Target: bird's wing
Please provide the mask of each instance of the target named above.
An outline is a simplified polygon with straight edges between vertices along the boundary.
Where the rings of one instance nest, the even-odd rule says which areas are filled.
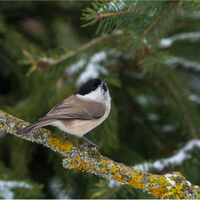
[[[88,101],[81,99],[78,97],[74,95],[72,96],[55,106],[45,117],[39,119],[42,120],[45,118],[52,119],[86,119],[84,120],[92,119],[96,119],[102,117],[104,114],[106,109],[104,105],[100,103],[91,101]]]

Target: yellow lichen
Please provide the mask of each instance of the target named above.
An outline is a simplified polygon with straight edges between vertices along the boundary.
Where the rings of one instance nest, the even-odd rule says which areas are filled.
[[[90,168],[89,167],[88,163],[83,160],[82,161],[80,156],[73,156],[73,159],[71,161],[71,168],[76,168],[84,172],[86,168]]]
[[[112,172],[110,173],[115,173],[117,169],[115,165],[113,165],[113,166],[110,171]]]
[[[99,172],[103,171],[104,173],[108,173],[107,172],[106,168],[101,168],[99,171]]]
[[[173,192],[171,191],[167,193],[164,195],[170,196],[168,195],[173,195]]]
[[[106,166],[106,161],[104,159],[102,165]]]
[[[182,185],[177,185],[175,186],[176,190],[176,194],[177,193],[181,196],[185,195],[186,194],[182,191],[183,187]]]
[[[93,166],[92,164],[91,168],[91,172],[94,172],[95,168],[96,169],[94,164]]]
[[[2,124],[0,124],[0,127],[2,127]]]
[[[164,177],[154,176],[152,176],[149,178],[150,182],[148,186],[148,192],[156,196],[156,198],[163,198],[163,196],[168,197],[168,196],[172,196],[177,199],[183,198],[182,197],[186,194],[182,191],[183,187],[182,185],[173,185]],[[169,187],[171,188],[169,191]],[[158,188],[159,186],[159,190]]]
[[[144,188],[145,186],[142,182],[141,180],[140,182],[134,181],[131,179],[128,183],[128,185],[131,185],[138,188]]]
[[[114,176],[112,178],[117,181],[120,182],[124,183],[127,181],[125,180],[121,177],[121,176],[119,172],[117,172],[117,168],[114,164],[110,170],[110,173]]]
[[[73,158],[80,160],[82,158],[79,156],[73,156]]]
[[[149,187],[148,192],[156,196],[156,198],[162,198],[164,194],[165,195],[168,195],[166,196],[171,195],[175,193],[172,191],[168,191],[170,190],[166,187],[172,186],[164,177],[160,177],[152,176],[149,178],[150,182],[148,187],[148,189]],[[158,187],[159,185],[159,189]]]
[[[200,199],[200,196],[197,194],[194,195],[198,198],[196,199]]]
[[[122,179],[120,174],[118,173],[120,172],[115,172],[114,175],[113,179],[119,182],[125,183],[127,181],[123,179]]]
[[[67,141],[64,142],[59,140],[58,138],[50,138],[49,141],[50,145],[55,148],[56,147],[58,147],[60,152],[61,151],[62,151],[63,148],[66,152],[69,152],[73,146],[71,142]]]
[[[140,179],[142,179],[142,175],[136,172],[133,172],[131,176],[131,179],[128,183],[128,185],[131,185],[138,188],[143,188],[146,186],[142,183],[144,182]]]
[[[157,197],[155,198],[159,198],[162,199],[163,193],[162,189],[156,188],[152,188],[148,190],[148,192],[155,195]]]
[[[7,130],[7,128],[4,128],[4,130]]]
[[[142,177],[142,175],[136,172],[133,172],[131,175],[132,179],[135,180],[140,180]]]

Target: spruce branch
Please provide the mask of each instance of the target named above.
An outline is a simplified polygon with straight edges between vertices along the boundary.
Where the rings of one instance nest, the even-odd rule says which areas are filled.
[[[53,60],[48,64],[51,65],[55,65],[64,61],[65,60],[66,60],[71,57],[87,49],[95,44],[100,42],[106,39],[109,39],[110,37],[109,35],[105,34],[97,38],[93,39],[87,43],[82,46],[78,48],[74,51],[71,52],[64,55],[60,58],[55,60]]]
[[[105,17],[107,17],[119,15],[130,13],[134,11],[135,11],[139,10],[136,8],[134,9],[130,9],[122,11],[107,13],[100,13],[93,15],[92,19],[93,17],[93,19],[97,19]]]
[[[200,198],[200,190],[199,186],[195,186],[191,184],[178,172],[174,172],[171,174],[159,175],[155,175],[132,168],[125,165],[121,163],[117,163],[110,159],[101,155],[95,148],[85,148],[81,150],[79,145],[74,143],[70,141],[65,141],[65,142],[46,129],[41,129],[34,130],[28,134],[24,135],[16,135],[16,131],[21,128],[30,124],[9,114],[1,110],[0,111],[0,131],[5,131],[8,133],[32,142],[36,142],[44,146],[52,149],[52,150],[61,154],[66,158],[63,161],[63,167],[67,169],[77,169],[98,175],[100,177],[108,179],[113,179],[124,184],[132,185],[132,186],[148,192],[153,195],[157,198],[168,198],[172,199],[179,198]]]
[[[29,59],[29,61],[32,65],[32,66],[27,73],[26,77],[27,76],[28,76],[34,71],[37,69],[38,70],[43,70],[49,67],[50,66],[58,64],[66,60],[83,51],[100,42],[106,39],[109,39],[110,37],[109,35],[105,34],[103,34],[103,35],[97,38],[93,39],[87,43],[82,46],[78,48],[74,51],[67,53],[63,55],[59,58],[54,60],[50,58],[51,59],[44,57],[45,58],[40,58],[40,61],[31,59]]]
[[[171,3],[168,9],[165,9],[156,19],[143,33],[140,38],[141,40],[145,38],[146,35],[158,21],[163,17],[167,10],[169,10],[171,8],[173,8],[171,7],[175,4],[173,3]]]
[[[142,8],[137,9],[139,8],[130,9],[121,11],[106,13],[96,13],[91,17],[94,19],[99,19],[100,18],[113,16],[126,14],[129,13],[140,10],[144,9],[144,7],[140,7]],[[153,6],[149,5],[148,8],[150,8]]]

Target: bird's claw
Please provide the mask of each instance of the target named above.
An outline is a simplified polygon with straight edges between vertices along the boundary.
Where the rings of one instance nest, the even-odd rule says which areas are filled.
[[[81,151],[84,147],[89,146],[93,146],[97,148],[98,151],[99,149],[99,147],[95,144],[91,142],[92,143],[86,143],[82,145],[81,146]]]
[[[66,142],[64,141],[68,139],[68,137],[67,133],[64,132],[63,144],[64,143]]]

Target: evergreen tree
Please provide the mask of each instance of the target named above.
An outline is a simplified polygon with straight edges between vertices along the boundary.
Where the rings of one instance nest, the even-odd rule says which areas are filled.
[[[87,134],[88,138],[98,145],[102,154],[116,161],[135,167],[147,161],[153,165],[145,170],[158,174],[174,171],[180,171],[192,184],[200,185],[199,166],[199,147],[190,148],[190,156],[187,152],[181,161],[164,163],[162,168],[156,168],[154,164],[157,160],[169,158],[182,147],[185,152],[184,146],[192,139],[198,140],[200,136],[200,58],[199,54],[200,34],[199,28],[200,16],[199,12],[200,6],[199,2],[183,1],[120,1],[115,1],[75,2],[77,1],[61,2],[0,2],[0,108],[8,113],[31,123],[43,116],[58,103],[77,91],[83,83],[93,77],[106,78],[112,99],[112,108],[108,119],[99,126]],[[15,185],[8,189],[11,198],[152,198],[152,196],[132,187],[107,180],[85,172],[64,169],[60,163],[63,157],[40,145],[20,139],[0,131],[0,197],[5,198],[4,189],[9,180]],[[81,145],[84,141],[70,135],[70,139]],[[64,135],[57,128],[47,127],[58,135]]]

